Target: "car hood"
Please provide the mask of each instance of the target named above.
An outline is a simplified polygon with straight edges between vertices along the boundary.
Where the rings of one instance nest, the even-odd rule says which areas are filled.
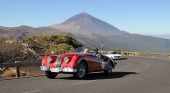
[[[82,55],[86,56],[84,55],[88,56],[92,56],[94,54],[88,53],[62,53],[64,54],[60,54],[60,56],[73,56],[78,55],[76,56]]]
[[[122,56],[119,54],[108,54],[106,55],[118,56]]]

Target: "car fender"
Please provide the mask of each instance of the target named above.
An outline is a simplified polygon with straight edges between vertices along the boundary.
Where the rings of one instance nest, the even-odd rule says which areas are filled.
[[[112,56],[109,61],[110,62],[112,62],[113,70],[117,64],[113,59]]]

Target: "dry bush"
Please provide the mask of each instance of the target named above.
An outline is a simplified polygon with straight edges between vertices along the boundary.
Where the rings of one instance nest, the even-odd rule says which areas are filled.
[[[16,70],[14,68],[11,68],[7,69],[7,70],[3,72],[2,77],[6,78],[15,77],[16,77]]]
[[[5,78],[11,78],[16,77],[16,69],[14,68],[10,68],[8,69],[2,73],[2,77]],[[20,71],[20,75],[22,76],[26,76],[27,74],[26,75],[25,71]]]
[[[20,70],[20,77],[33,76],[42,75],[45,73],[39,69],[39,66],[29,66],[27,67],[21,67]],[[3,72],[0,77],[0,79],[5,78],[15,78],[16,76],[16,69],[11,67],[6,70],[4,71]]]

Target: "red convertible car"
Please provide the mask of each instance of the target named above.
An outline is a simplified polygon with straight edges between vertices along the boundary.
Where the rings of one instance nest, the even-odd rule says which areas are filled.
[[[40,66],[40,69],[45,72],[46,77],[52,79],[56,77],[58,75],[56,74],[63,73],[72,74],[78,79],[83,79],[88,73],[93,72],[102,71],[107,74],[111,74],[113,69],[115,68],[116,62],[112,61],[114,60],[110,58],[109,57],[100,55],[101,56],[96,56],[95,53],[84,53],[82,52],[83,48],[79,48],[81,47],[75,49],[76,51],[72,53],[65,53],[57,55],[55,54],[47,54],[42,60],[42,66]]]

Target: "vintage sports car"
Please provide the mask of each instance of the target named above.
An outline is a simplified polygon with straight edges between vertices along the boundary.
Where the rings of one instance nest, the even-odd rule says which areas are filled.
[[[116,62],[115,62],[110,58],[106,56],[104,56],[100,54],[100,56],[97,56],[92,53],[83,53],[83,48],[81,47],[75,49],[75,52],[71,53],[65,53],[57,55],[55,54],[49,54],[45,55],[43,59],[42,60],[42,66],[40,66],[40,69],[45,72],[46,77],[52,79],[56,77],[58,73],[74,74],[72,75],[78,79],[83,79],[86,75],[87,74],[91,72],[102,71],[107,74],[111,74],[113,69],[115,68]]]
[[[105,55],[113,59],[122,59],[121,53],[120,55],[118,52],[114,51],[109,51],[108,54]]]

